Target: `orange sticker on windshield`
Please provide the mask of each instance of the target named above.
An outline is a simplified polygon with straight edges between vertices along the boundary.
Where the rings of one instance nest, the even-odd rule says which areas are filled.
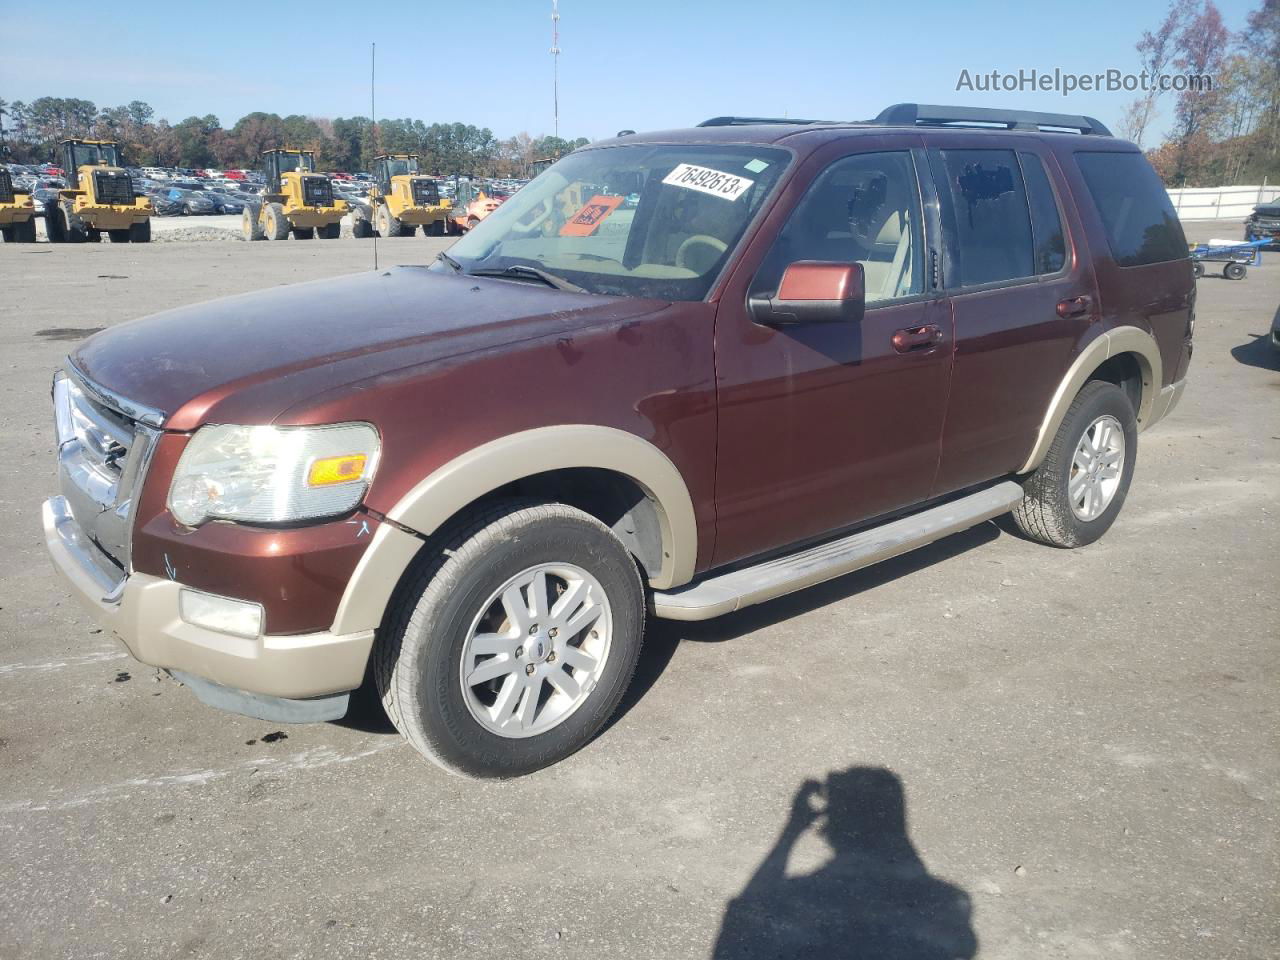
[[[622,203],[624,198],[620,196],[597,195],[592,197],[559,231],[560,236],[572,236],[583,237],[592,235],[602,222]]]

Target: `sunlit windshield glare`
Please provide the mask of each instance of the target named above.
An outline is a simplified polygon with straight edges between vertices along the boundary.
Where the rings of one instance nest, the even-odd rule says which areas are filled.
[[[702,300],[791,157],[786,151],[753,146],[636,145],[583,150],[564,158],[505,202],[448,251],[466,272],[501,270],[518,265],[533,266],[593,293],[679,300]]]

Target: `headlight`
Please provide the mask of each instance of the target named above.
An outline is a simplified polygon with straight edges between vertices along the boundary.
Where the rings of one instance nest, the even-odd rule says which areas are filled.
[[[197,430],[180,458],[169,492],[168,508],[179,522],[193,527],[211,518],[270,524],[320,518],[345,513],[359,504],[373,476],[379,453],[379,438],[373,426],[361,422],[326,426],[298,427],[211,425]]]

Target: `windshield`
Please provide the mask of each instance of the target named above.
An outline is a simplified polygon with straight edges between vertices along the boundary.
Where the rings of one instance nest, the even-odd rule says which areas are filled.
[[[392,158],[388,160],[388,176],[393,177],[403,175],[418,173],[418,162],[416,158]]]
[[[620,146],[580,151],[561,160],[484,219],[448,251],[465,272],[503,270],[513,266],[533,266],[593,293],[678,300],[701,300],[791,159],[788,151],[756,146],[663,145]]]
[[[110,144],[73,144],[73,161],[75,169],[87,165],[118,166],[118,157],[116,147]]]

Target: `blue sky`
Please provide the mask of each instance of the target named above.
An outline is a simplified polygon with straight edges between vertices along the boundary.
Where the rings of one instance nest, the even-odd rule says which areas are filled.
[[[718,114],[784,115],[828,119],[864,119],[897,101],[955,103],[1085,113],[1115,125],[1132,93],[957,93],[960,70],[1016,72],[1020,67],[1088,73],[1136,67],[1135,41],[1163,18],[1168,0],[1077,0],[1071,3],[943,2],[875,3],[804,0],[777,2],[705,0],[561,0],[560,133],[567,137],[604,138],[625,127],[640,130],[689,125]],[[221,5],[180,5],[167,12],[134,7],[121,34],[119,4],[63,0],[52,7],[30,4],[5,11],[6,36],[46,42],[9,45],[0,61],[0,99],[28,101],[42,95],[83,97],[103,106],[144,99],[172,123],[192,114],[216,113],[227,126],[254,109],[328,117],[367,115],[369,108],[369,41],[377,41],[379,115],[488,125],[498,136],[552,131],[551,0],[474,0],[361,4],[282,0],[250,9]],[[1218,0],[1229,29],[1238,30],[1261,0]],[[50,16],[77,29],[57,30],[57,60],[49,58]],[[303,27],[291,43],[287,23],[316,24],[317,17],[326,28]],[[281,39],[274,43],[254,28],[264,23]],[[1165,97],[1163,127],[1173,101]]]

